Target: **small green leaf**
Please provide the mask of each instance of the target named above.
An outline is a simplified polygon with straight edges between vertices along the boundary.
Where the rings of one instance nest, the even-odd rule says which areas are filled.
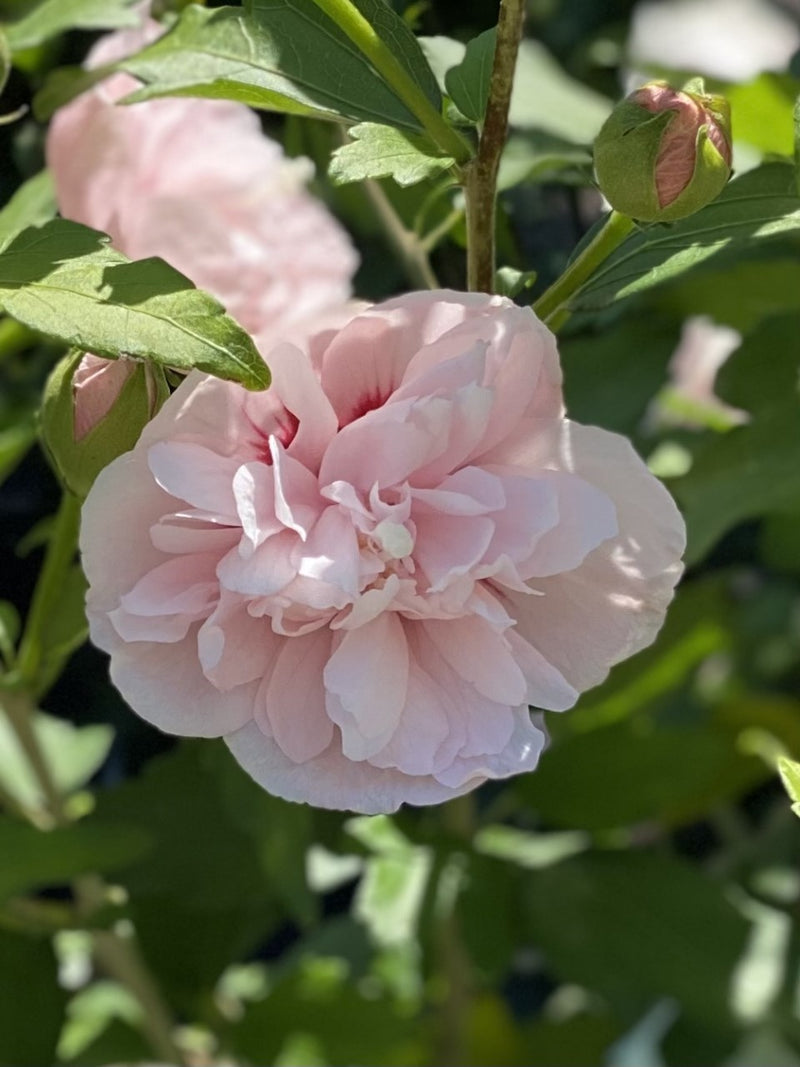
[[[31,411],[22,414],[9,428],[0,430],[0,485],[10,475],[31,447],[36,439],[37,431],[35,412]]]
[[[57,210],[52,176],[46,168],[24,183],[14,194],[0,212],[0,249],[4,246],[18,233],[27,227],[39,226],[55,217]]]
[[[62,794],[67,794],[83,786],[104,763],[113,739],[113,730],[104,724],[79,727],[37,711],[30,722],[45,757],[53,770],[56,785]],[[42,805],[45,799],[35,776],[5,715],[0,714],[0,785],[24,807],[36,808]]]
[[[0,870],[0,901],[30,890],[64,884],[80,874],[118,870],[139,859],[149,848],[149,837],[137,827],[120,823],[103,823],[92,819],[74,825],[45,832],[9,818],[0,818],[0,853],[4,858]]]
[[[234,8],[207,9],[189,4],[172,30],[140,53],[123,61],[119,66],[142,80],[146,85],[127,99],[133,101],[168,95],[189,95],[236,100],[262,109],[334,119],[369,120],[420,132],[420,124],[342,31],[331,22],[311,0],[274,0],[252,3],[246,13]]]
[[[513,299],[521,293],[534,285],[538,275],[535,270],[524,271],[508,266],[497,269],[495,280],[495,291],[499,294]]]
[[[425,138],[386,126],[369,123],[362,123],[351,128],[349,132],[352,141],[334,151],[329,169],[329,175],[336,185],[371,178],[392,177],[400,186],[411,186],[454,166],[453,158],[435,154],[438,150]]]
[[[445,85],[449,95],[462,114],[476,124],[482,124],[488,100],[496,40],[496,28],[491,28],[468,42],[463,60],[457,65],[449,69],[445,76]]]
[[[139,26],[140,17],[136,10],[137,0],[43,0],[22,19],[6,27],[10,48],[15,52],[35,47],[70,29],[94,30]]]
[[[778,770],[785,789],[793,802],[792,809],[794,813],[800,816],[800,763],[791,760],[786,757],[779,757],[778,762]]]
[[[671,225],[653,225],[636,231],[617,248],[569,302],[570,311],[594,311],[673,279],[701,265],[709,266],[712,258],[753,249],[754,244],[785,235],[800,235],[800,198],[795,191],[792,168],[786,163],[769,163],[749,172],[729,183],[718,199],[692,216]]]
[[[132,263],[108,246],[105,236],[71,221],[56,219],[39,228],[27,228],[0,252],[0,301],[9,315],[28,326],[73,347],[114,358],[123,353],[184,370],[196,368],[255,390],[269,385],[269,373],[251,338],[224,312],[220,304],[163,261],[154,258]]]

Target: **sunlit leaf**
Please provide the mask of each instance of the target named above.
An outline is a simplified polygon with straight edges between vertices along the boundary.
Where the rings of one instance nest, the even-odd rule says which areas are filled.
[[[109,247],[105,236],[72,222],[56,219],[38,228],[28,228],[14,238],[0,253],[0,304],[17,320],[72,347],[112,357],[125,353],[184,370],[195,367],[254,389],[264,388],[269,382],[268,371],[251,338],[227,315],[217,301],[191,284],[185,277],[157,258],[132,263]]]

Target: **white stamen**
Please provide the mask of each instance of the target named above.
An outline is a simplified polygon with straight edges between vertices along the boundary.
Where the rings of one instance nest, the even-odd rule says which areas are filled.
[[[408,530],[404,525],[392,522],[388,520],[383,520],[375,528],[372,533],[372,537],[389,556],[398,560],[407,557],[412,551],[414,544],[413,538]]]

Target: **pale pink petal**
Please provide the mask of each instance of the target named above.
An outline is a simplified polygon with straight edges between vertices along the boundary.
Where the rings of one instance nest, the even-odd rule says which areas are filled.
[[[273,460],[274,484],[274,503],[275,515],[284,526],[295,531],[303,542],[307,537],[309,531],[317,519],[322,509],[317,480],[313,474],[301,463],[288,454],[274,436],[270,441],[270,449]]]
[[[416,541],[414,554],[428,581],[428,591],[438,592],[444,589],[454,578],[465,575],[482,560],[494,534],[494,524],[490,518],[482,516],[424,515],[416,517]]]
[[[337,417],[329,400],[325,395],[307,353],[297,346],[290,344],[280,344],[265,353],[272,375],[273,388],[286,407],[298,420],[299,426],[291,445],[291,455],[310,470],[317,470],[327,445],[337,432]]]
[[[479,693],[498,704],[514,706],[524,703],[527,686],[524,677],[511,652],[503,635],[497,633],[480,618],[463,618],[445,621],[432,620],[422,623],[424,631],[429,637],[442,657],[461,678],[475,687]]]
[[[180,442],[158,442],[148,450],[148,462],[156,483],[165,491],[199,509],[230,518],[232,525],[236,520],[236,504],[233,491],[233,480],[238,464],[235,460],[222,456],[200,445]]]
[[[409,664],[407,644],[402,622],[394,612],[385,612],[360,628],[344,631],[341,639],[324,669],[324,682],[328,697],[328,713],[341,729],[343,753],[352,760],[366,759],[381,749],[394,732],[406,702]]]
[[[359,569],[360,559],[357,535],[350,518],[336,506],[329,506],[323,511],[298,554],[298,574],[335,586],[353,598],[359,593]]]
[[[245,554],[239,547],[228,552],[220,561],[217,568],[217,576],[221,585],[232,592],[255,597],[271,596],[283,590],[297,574],[297,563],[294,552],[299,539],[293,531],[285,530],[271,538],[252,552],[248,541]]]
[[[256,724],[252,722],[225,737],[226,744],[245,771],[271,793],[288,800],[308,803],[321,808],[344,809],[367,815],[395,812],[402,804],[424,805],[441,803],[473,788],[473,783],[455,789],[440,784],[431,776],[409,776],[395,770],[377,768],[365,761],[354,762],[345,758],[334,741],[322,755],[304,764],[297,764],[288,758],[273,739],[264,736]]]
[[[265,717],[277,745],[289,759],[298,764],[312,760],[327,748],[333,736],[333,725],[325,711],[325,691],[323,685],[323,671],[330,655],[331,634],[322,628],[312,634],[283,641],[271,675],[264,706],[258,708],[255,722],[261,722]]]
[[[207,679],[220,691],[226,692],[237,686],[260,679],[269,673],[272,664],[281,646],[279,639],[272,634],[268,620],[252,617],[247,610],[247,601],[223,592],[219,603],[200,628],[197,635],[198,658]]]
[[[524,578],[531,579],[549,576],[574,569],[597,547],[617,534],[619,529],[614,503],[606,493],[575,475],[558,472],[541,472],[540,479],[552,487],[557,503],[558,523],[545,532],[537,541],[532,554],[522,561],[519,570]]]
[[[611,665],[650,645],[660,626],[682,569],[679,561],[685,542],[685,529],[669,493],[649,473],[624,437],[571,423],[571,437],[575,468],[581,476],[609,494],[615,503],[621,533],[592,552],[580,567],[567,573],[536,580],[536,586],[545,596],[532,598],[508,592],[509,612],[518,619],[518,631],[580,692],[604,680]]]
[[[258,681],[250,682],[230,690],[221,698],[220,691],[205,678],[198,658],[196,636],[191,632],[178,644],[127,643],[120,641],[112,653],[110,669],[112,681],[127,702],[143,718],[167,733],[193,737],[219,737],[237,730],[252,720]]]

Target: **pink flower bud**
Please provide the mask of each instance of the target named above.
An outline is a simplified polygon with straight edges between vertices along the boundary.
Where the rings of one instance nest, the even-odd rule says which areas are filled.
[[[686,217],[710,203],[723,189],[731,173],[731,154],[729,109],[724,97],[706,95],[699,79],[679,91],[661,82],[651,83],[634,92],[617,106],[600,131],[594,146],[595,168],[599,186],[613,208],[638,220],[667,222]]]

